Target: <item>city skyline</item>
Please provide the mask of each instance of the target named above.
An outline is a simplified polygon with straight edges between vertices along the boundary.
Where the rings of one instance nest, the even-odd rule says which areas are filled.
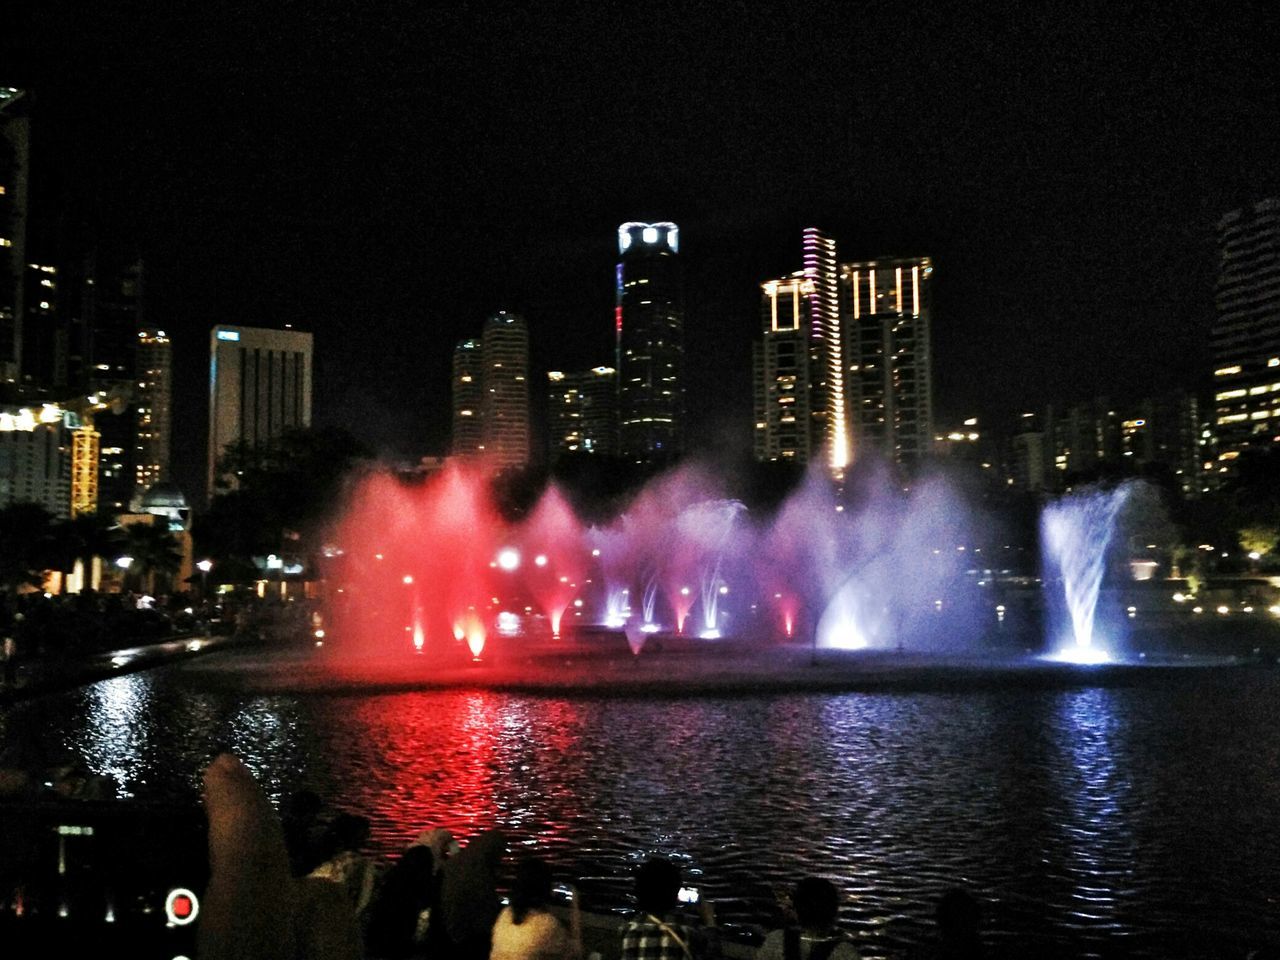
[[[142,19],[131,28],[53,3],[0,42],[14,85],[31,90],[32,220],[84,231],[145,255],[154,318],[174,339],[176,422],[202,418],[198,372],[207,331],[226,319],[312,330],[317,336],[317,422],[354,428],[391,455],[445,451],[450,431],[448,390],[452,345],[493,308],[519,310],[530,322],[532,370],[589,368],[610,356],[614,292],[607,277],[618,222],[665,219],[681,224],[688,348],[709,365],[689,386],[690,429],[699,450],[750,450],[750,347],[758,317],[759,280],[794,269],[794,235],[814,222],[841,239],[841,260],[929,254],[939,268],[936,403],[940,418],[999,424],[1043,402],[1068,403],[1105,393],[1148,394],[1167,380],[1199,386],[1213,312],[1213,230],[1222,212],[1279,192],[1262,127],[1277,96],[1253,67],[1249,51],[1265,34],[1243,9],[1213,16],[1169,9],[1138,24],[1071,10],[1020,13],[995,23],[939,13],[911,71],[867,54],[906,22],[878,10],[860,19],[830,9],[818,17],[832,42],[796,77],[725,54],[735,40],[753,50],[760,23],[697,11],[670,20],[694,56],[677,57],[646,33],[578,15],[541,23],[486,10],[349,23],[343,33],[311,13],[277,20],[258,10],[241,23]],[[175,436],[175,465],[202,459],[203,437]],[[379,65],[348,83],[333,81],[376,48]],[[481,57],[475,36],[512,51],[495,64]],[[1043,67],[1066,47],[1080,51],[1056,74]],[[380,344],[395,342],[406,362],[387,366]],[[781,115],[805,136],[772,137]],[[566,51],[586,47],[600,54],[587,66]],[[111,53],[123,42],[139,45],[126,64]],[[230,51],[225,61],[201,56],[208,42]],[[622,75],[603,64],[649,63]],[[780,49],[813,49],[798,35]],[[1140,26],[1145,42],[1134,51],[1128,38]],[[306,56],[261,56],[298,48]]]

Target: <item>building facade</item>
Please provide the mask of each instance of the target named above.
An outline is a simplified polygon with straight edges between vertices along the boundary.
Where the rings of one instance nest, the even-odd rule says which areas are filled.
[[[0,395],[6,394],[14,400],[20,383],[23,352],[23,325],[25,310],[25,285],[30,139],[29,99],[21,89],[0,86]]]
[[[135,427],[134,486],[135,495],[143,492],[155,485],[169,480],[172,427],[172,345],[165,331],[153,328],[139,331],[136,352],[137,377],[133,403]]]
[[[472,338],[461,341],[455,346],[452,362],[451,392],[452,396],[452,419],[451,452],[456,456],[473,456],[480,452],[484,444],[482,409],[483,388],[482,384],[484,367],[480,340]]]
[[[528,465],[530,453],[530,411],[528,381],[529,357],[528,329],[522,316],[505,311],[499,311],[486,319],[481,338],[481,350],[483,365],[481,414],[483,443],[481,448],[487,460],[499,469],[521,467]]]
[[[615,368],[599,366],[586,371],[574,372],[550,371],[548,377],[549,454],[552,463],[565,453],[582,453],[612,456],[617,453],[618,411],[617,379]]]
[[[755,427],[754,453],[757,460],[786,460],[806,464],[820,459],[834,476],[840,477],[849,463],[851,444],[847,384],[846,344],[840,307],[840,286],[835,241],[816,228],[806,228],[802,235],[803,269],[788,276],[764,282],[761,286],[761,338],[754,345],[753,359]]]
[[[761,338],[753,344],[753,394],[754,416],[753,451],[757,461],[789,461],[805,464],[809,462],[822,439],[821,422],[814,419],[811,405],[815,396],[813,372],[816,365],[811,354],[810,326],[816,289],[815,281],[800,271],[792,276],[764,282],[761,286]]]
[[[619,262],[616,267],[615,334],[619,400],[619,454],[637,462],[658,462],[674,458],[682,451],[684,436],[684,325],[683,284],[679,256],[679,228],[671,222],[648,223],[628,222],[618,227]]]
[[[310,427],[312,404],[312,334],[296,331],[225,325],[216,325],[210,333],[210,398],[208,452],[208,494],[212,496],[218,476],[218,462],[230,445],[243,444],[253,450],[291,429]]]
[[[1226,214],[1217,224],[1218,272],[1215,294],[1216,316],[1211,335],[1216,445],[1215,475],[1230,474],[1238,457],[1275,448],[1280,444],[1280,198],[1269,198]]]
[[[840,272],[845,351],[848,361],[848,392],[854,459],[872,454],[908,467],[917,464],[930,452],[933,435],[932,357],[930,336],[933,265],[929,257],[878,260],[841,264]]]
[[[19,503],[35,503],[56,517],[65,518],[71,514],[71,448],[73,435],[65,413],[52,407],[34,408],[0,407],[0,508]]]

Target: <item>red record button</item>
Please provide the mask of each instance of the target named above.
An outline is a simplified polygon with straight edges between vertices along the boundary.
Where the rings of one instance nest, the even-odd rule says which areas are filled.
[[[180,926],[189,924],[196,919],[199,909],[199,901],[193,892],[184,888],[176,888],[170,891],[166,899],[165,908],[167,918],[170,925]]]

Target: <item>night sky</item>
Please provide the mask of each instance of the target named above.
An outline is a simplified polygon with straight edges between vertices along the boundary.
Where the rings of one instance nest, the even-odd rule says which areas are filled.
[[[298,326],[317,335],[316,420],[350,427],[388,453],[443,453],[448,437],[450,348],[495,308],[524,311],[532,330],[534,387],[548,368],[586,366],[610,360],[615,225],[634,218],[678,221],[687,274],[688,390],[696,437],[731,451],[750,444],[750,345],[758,324],[758,281],[799,267],[800,228],[815,224],[835,234],[841,259],[930,254],[937,262],[934,340],[938,417],[1005,417],[1023,408],[1105,394],[1120,398],[1203,378],[1212,301],[1214,221],[1229,208],[1278,191],[1280,118],[1275,4],[1140,9],[1119,3],[1058,5],[1051,11],[967,4],[533,4],[520,11],[476,3],[430,12],[427,4],[312,3],[32,4],[21,21],[0,22],[0,81],[35,89],[35,234],[96,235],[104,246],[139,250],[149,264],[151,317],[178,338],[177,456],[203,470],[208,328],[216,322]]]

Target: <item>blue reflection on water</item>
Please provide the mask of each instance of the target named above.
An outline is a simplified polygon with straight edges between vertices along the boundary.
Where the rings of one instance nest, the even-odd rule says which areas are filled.
[[[1132,782],[1116,761],[1123,732],[1117,716],[1114,691],[1094,687],[1061,694],[1058,715],[1063,744],[1071,761],[1070,767],[1060,767],[1059,787],[1066,806],[1060,824],[1065,851],[1063,866],[1072,885],[1069,924],[1079,924],[1094,931],[1115,925],[1125,897],[1135,888],[1135,841],[1128,811]]]

